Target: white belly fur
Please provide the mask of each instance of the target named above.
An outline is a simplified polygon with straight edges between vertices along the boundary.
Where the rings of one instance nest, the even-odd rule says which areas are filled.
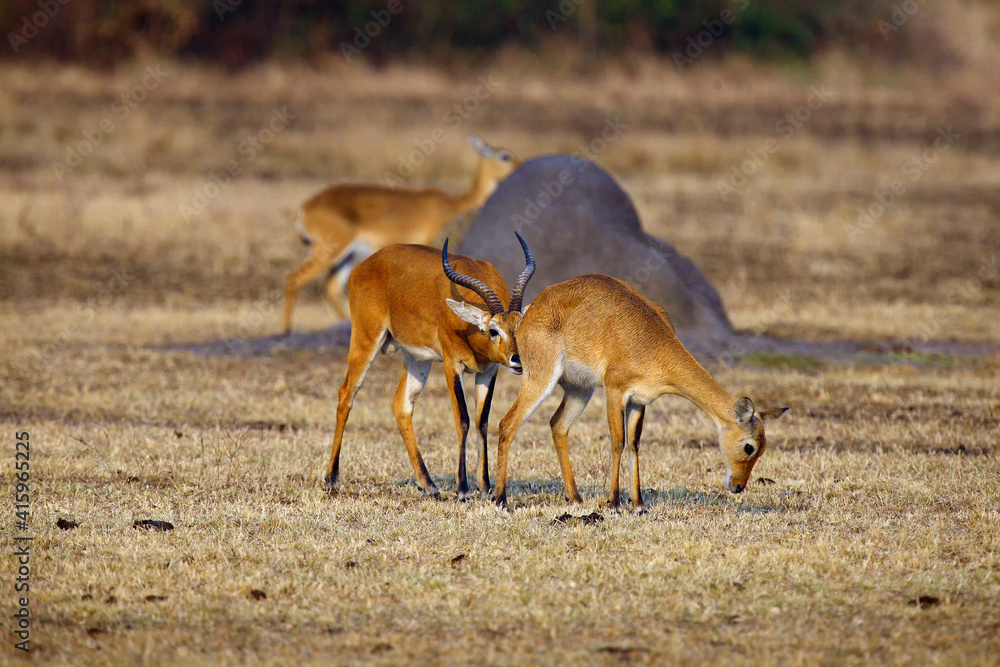
[[[417,346],[408,346],[401,343],[395,339],[395,344],[405,351],[408,355],[417,360],[424,361],[442,361],[442,357],[440,353],[430,348]]]
[[[603,383],[603,373],[599,374],[595,370],[583,365],[576,364],[571,360],[567,359],[563,359],[562,364],[562,378],[569,384],[583,388],[595,388]]]

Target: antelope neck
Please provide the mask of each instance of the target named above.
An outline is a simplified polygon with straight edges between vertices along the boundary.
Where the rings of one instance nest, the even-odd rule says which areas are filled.
[[[666,369],[665,384],[672,387],[672,392],[690,401],[711,418],[720,429],[737,423],[734,411],[734,400],[678,341],[675,349],[672,349],[669,361],[661,366]]]
[[[471,187],[467,193],[453,198],[457,211],[457,215],[478,207],[483,203],[489,194],[490,184],[485,174],[485,168],[484,161],[480,159]]]

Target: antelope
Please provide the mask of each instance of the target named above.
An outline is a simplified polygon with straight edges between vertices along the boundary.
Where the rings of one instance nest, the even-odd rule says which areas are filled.
[[[413,406],[426,381],[433,360],[443,362],[459,439],[457,475],[458,500],[472,498],[466,474],[465,451],[470,422],[466,406],[462,373],[475,373],[475,416],[479,440],[479,461],[477,479],[481,496],[488,499],[490,488],[486,440],[488,420],[498,365],[503,364],[519,375],[522,369],[514,333],[522,317],[521,308],[524,290],[534,271],[535,262],[524,240],[518,235],[526,263],[511,293],[493,265],[458,255],[449,256],[447,239],[441,252],[423,245],[391,245],[377,252],[354,268],[348,283],[351,329],[347,374],[340,389],[332,451],[325,478],[325,489],[330,494],[338,488],[340,454],[345,426],[356,395],[377,352],[402,351],[404,371],[391,405],[419,486],[426,495],[440,495],[427,470],[418,449],[412,423]]]
[[[305,285],[327,271],[325,291],[338,319],[348,318],[344,289],[353,267],[376,251],[392,243],[429,244],[451,220],[482,205],[500,182],[521,163],[509,151],[492,147],[477,136],[471,135],[468,141],[481,156],[471,188],[463,195],[450,195],[436,188],[414,189],[398,189],[374,185],[339,184],[328,187],[305,202],[300,209],[298,226],[303,242],[310,247],[310,254],[303,264],[288,275],[283,315],[283,333],[290,334],[292,310],[298,293]]]
[[[719,441],[726,467],[726,484],[732,493],[743,492],[754,465],[766,448],[764,423],[778,418],[787,408],[756,410],[749,398],[732,399],[678,340],[666,311],[625,282],[604,275],[590,274],[546,287],[526,310],[516,335],[524,373],[518,397],[501,422],[494,496],[498,505],[506,505],[506,472],[509,449],[518,429],[559,384],[564,390],[563,400],[549,422],[568,501],[581,503],[567,452],[568,430],[586,407],[597,385],[605,388],[612,457],[609,505],[617,511],[620,505],[619,466],[626,439],[634,459],[631,480],[631,499],[636,513],[647,511],[641,496],[638,457],[645,407],[663,394],[678,394],[695,404],[715,422],[719,431]]]

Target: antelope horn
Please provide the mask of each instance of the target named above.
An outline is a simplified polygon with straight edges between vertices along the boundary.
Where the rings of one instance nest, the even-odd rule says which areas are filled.
[[[442,262],[445,275],[453,282],[459,285],[467,288],[473,291],[481,297],[487,305],[492,316],[504,313],[504,308],[498,296],[483,282],[473,277],[461,274],[454,270],[451,266],[448,259],[448,239],[446,239],[442,251]]]
[[[524,253],[526,265],[520,274],[511,295],[509,312],[521,311],[523,295],[524,290],[535,270],[535,261],[526,243],[519,233],[515,233]]]

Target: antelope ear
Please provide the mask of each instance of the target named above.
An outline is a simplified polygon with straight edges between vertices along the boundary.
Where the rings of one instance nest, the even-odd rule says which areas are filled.
[[[746,424],[750,422],[754,414],[755,409],[751,400],[747,397],[742,397],[736,402],[734,410],[738,423],[742,424]]]
[[[481,309],[464,302],[460,302],[450,299],[446,299],[446,303],[457,316],[464,321],[475,326],[482,332],[487,332],[488,315]]]
[[[777,419],[789,409],[787,406],[783,408],[776,408],[766,409],[759,412],[758,415],[762,421],[773,421]]]
[[[493,150],[482,138],[475,134],[470,134],[468,140],[473,149],[485,157],[491,157]]]

